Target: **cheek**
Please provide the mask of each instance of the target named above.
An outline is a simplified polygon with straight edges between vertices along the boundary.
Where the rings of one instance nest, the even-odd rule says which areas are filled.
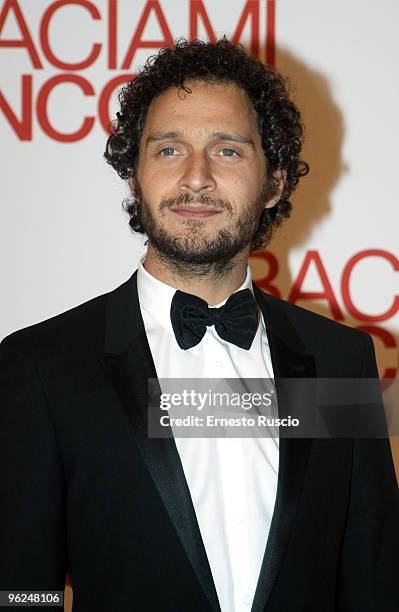
[[[174,180],[173,171],[162,168],[152,168],[150,169],[144,169],[141,174],[141,179],[139,178],[143,191],[146,193],[148,198],[155,202],[169,196],[167,195],[175,192],[175,187],[176,181]]]
[[[257,198],[259,191],[259,186],[254,176],[253,180],[243,179],[242,177],[236,179],[232,184],[229,190],[232,200],[237,202],[240,205],[245,202],[253,201]]]

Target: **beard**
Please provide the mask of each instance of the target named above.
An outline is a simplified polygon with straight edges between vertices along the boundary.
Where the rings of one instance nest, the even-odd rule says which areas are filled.
[[[215,278],[222,278],[229,275],[235,264],[239,255],[250,243],[257,230],[267,196],[266,181],[264,182],[256,199],[247,203],[238,213],[234,215],[232,205],[228,200],[214,199],[205,194],[195,197],[191,194],[187,193],[161,201],[159,219],[155,217],[138,184],[136,183],[136,199],[140,209],[142,226],[154,251],[154,256],[160,264],[168,268],[174,273],[185,279],[208,276]],[[170,208],[188,204],[194,203],[206,205],[218,210],[224,211],[228,219],[226,227],[217,231],[215,235],[211,237],[207,236],[207,222],[199,219],[186,219],[180,235],[171,234],[160,222]]]

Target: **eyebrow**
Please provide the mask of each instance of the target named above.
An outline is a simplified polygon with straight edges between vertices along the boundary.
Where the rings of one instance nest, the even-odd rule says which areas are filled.
[[[251,139],[247,137],[242,135],[225,132],[215,132],[210,136],[214,140],[229,141],[236,142],[242,144],[247,144],[254,148],[255,147],[254,143]],[[183,133],[176,131],[170,131],[168,132],[158,132],[154,133],[147,138],[146,144],[155,141],[159,141],[176,139],[182,137]]]

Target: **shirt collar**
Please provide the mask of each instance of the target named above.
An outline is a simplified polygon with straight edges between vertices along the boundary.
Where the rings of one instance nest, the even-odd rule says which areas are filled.
[[[139,300],[141,309],[143,309],[148,313],[166,330],[171,334],[174,335],[170,317],[171,302],[177,289],[161,281],[148,272],[144,267],[144,262],[147,255],[143,255],[139,260],[137,274],[137,287]],[[235,292],[249,288],[253,294],[251,269],[248,264],[245,279],[241,286]],[[227,298],[213,307],[218,307],[224,305],[228,298]]]

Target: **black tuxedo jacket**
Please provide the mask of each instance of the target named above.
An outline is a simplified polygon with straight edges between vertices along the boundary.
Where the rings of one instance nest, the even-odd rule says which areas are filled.
[[[207,612],[220,610],[213,580],[180,459],[173,439],[149,439],[147,433],[147,378],[157,377],[139,307],[135,274],[115,290],[56,317],[8,336],[0,346],[0,590],[63,590],[66,574],[70,575],[74,596],[73,612]],[[252,612],[399,612],[399,581],[397,558],[399,551],[399,513],[398,494],[389,444],[387,439],[281,439],[277,499],[253,605]],[[373,347],[369,336],[263,293],[255,287],[256,297],[265,318],[276,380],[282,377],[377,377]]]

